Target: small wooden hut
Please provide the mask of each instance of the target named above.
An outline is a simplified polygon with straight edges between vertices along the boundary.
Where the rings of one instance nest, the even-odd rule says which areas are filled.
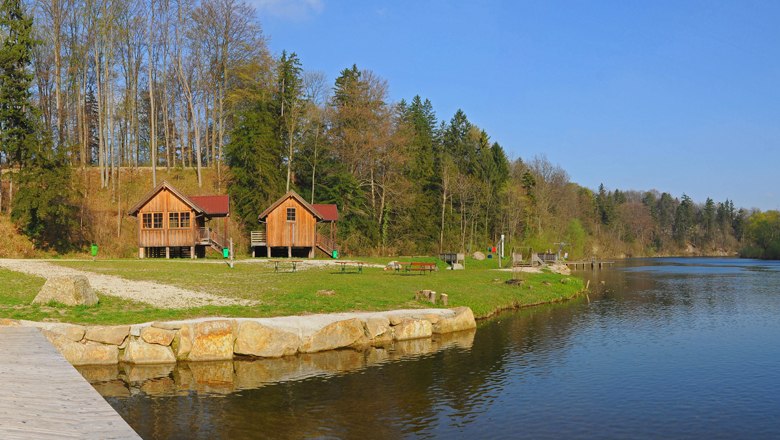
[[[315,249],[319,249],[327,255],[333,257],[337,247],[335,243],[336,225],[338,218],[338,211],[335,204],[310,204],[294,191],[289,191],[259,215],[258,220],[263,227],[259,230],[251,232],[251,244],[254,256],[271,256],[303,257],[314,258]]]
[[[205,256],[206,248],[210,247],[220,252],[228,244],[226,240],[228,228],[229,210],[229,195],[197,196],[186,196],[165,180],[147,194],[127,213],[138,218],[139,257],[186,257],[193,258]],[[224,218],[224,235],[209,227],[209,221],[215,218]]]

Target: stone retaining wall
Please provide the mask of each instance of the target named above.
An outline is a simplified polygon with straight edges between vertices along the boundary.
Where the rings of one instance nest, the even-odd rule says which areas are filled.
[[[243,357],[232,360],[201,362],[184,362],[154,365],[141,365],[127,364],[82,366],[76,367],[103,397],[127,397],[141,393],[150,396],[173,396],[185,393],[226,394],[242,390],[255,389],[272,384],[302,380],[314,377],[346,373],[389,362],[423,356],[445,349],[468,349],[472,347],[476,330],[467,330],[426,338],[394,342],[384,347],[370,347],[364,350],[335,350],[275,358],[256,359]]]
[[[113,365],[121,362],[134,365],[168,364],[180,361],[222,361],[244,356],[274,358],[302,353],[313,353],[344,348],[361,349],[400,341],[429,338],[435,335],[476,328],[476,323],[471,308],[461,307],[453,309],[402,310],[372,313],[349,313],[268,318],[205,318],[185,321],[161,322],[116,326],[83,326],[71,324],[4,320],[0,325],[23,325],[41,328],[43,333],[72,365]]]

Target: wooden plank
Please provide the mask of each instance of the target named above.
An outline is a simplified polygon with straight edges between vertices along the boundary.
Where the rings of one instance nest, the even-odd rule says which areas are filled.
[[[0,327],[0,438],[5,440],[24,439],[141,439],[133,430],[81,375],[63,357],[35,327]]]

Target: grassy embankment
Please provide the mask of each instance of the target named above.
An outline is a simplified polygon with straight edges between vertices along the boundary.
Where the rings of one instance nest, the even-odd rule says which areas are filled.
[[[496,267],[495,261],[468,261],[465,271],[440,271],[429,274],[398,274],[377,268],[364,268],[362,273],[340,273],[336,266],[303,270],[296,273],[274,273],[273,266],[266,263],[237,263],[233,269],[212,261],[168,260],[109,260],[105,261],[65,261],[56,263],[64,266],[122,277],[133,280],[149,280],[230,297],[260,300],[260,305],[249,307],[232,306],[224,307],[212,306],[188,309],[165,310],[100,294],[100,304],[92,307],[34,306],[29,304],[45,281],[40,278],[0,269],[0,318],[56,321],[92,324],[138,323],[155,320],[171,320],[205,316],[260,317],[353,311],[373,311],[431,307],[430,303],[413,300],[416,290],[429,289],[449,294],[450,306],[470,306],[477,317],[486,317],[502,309],[559,301],[575,297],[584,287],[581,279],[549,273],[522,275],[522,285],[511,285],[504,283],[511,278],[511,273],[489,270]],[[333,290],[333,295],[317,294],[321,290]]]

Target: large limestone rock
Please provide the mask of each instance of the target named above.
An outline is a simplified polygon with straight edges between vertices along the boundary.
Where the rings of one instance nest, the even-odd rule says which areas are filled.
[[[156,364],[175,363],[176,361],[173,351],[170,347],[146,342],[142,339],[136,339],[130,341],[125,349],[122,357],[122,361],[132,364]]]
[[[472,310],[467,307],[457,307],[452,310],[456,313],[450,317],[443,317],[433,324],[433,333],[447,333],[477,328],[476,327],[476,322]]]
[[[70,340],[74,342],[78,342],[82,340],[84,336],[86,331],[85,327],[79,325],[69,324],[64,323],[62,324],[54,324],[46,329],[56,333],[58,333],[64,336]]]
[[[164,346],[168,346],[171,344],[176,333],[174,330],[168,330],[155,327],[144,327],[140,333],[140,337],[146,342],[150,344],[155,344]]]
[[[368,343],[369,338],[363,321],[357,318],[347,319],[349,320],[338,321],[327,325],[309,337],[298,350],[303,353],[310,353],[347,347],[365,345]]]
[[[187,360],[194,361],[231,360],[233,357],[234,335],[232,322],[228,320],[217,320],[197,323],[192,327],[191,344],[191,348],[186,358]],[[183,340],[184,338],[183,327],[180,331]]]
[[[59,277],[52,277],[47,280],[36,297],[35,297],[32,304],[46,304],[53,301],[69,306],[85,305],[90,306],[98,303],[98,297],[90,286],[87,277],[79,274],[75,276]]]
[[[480,261],[484,260],[486,257],[484,253],[479,251],[477,251],[473,253],[472,256],[475,260]]]
[[[405,319],[393,328],[395,340],[399,341],[424,338],[430,338],[432,335],[432,325],[429,321],[421,319]]]
[[[108,345],[91,342],[83,343],[77,342],[73,342],[63,335],[45,330],[42,332],[47,338],[70,363],[75,366],[84,365],[112,365],[118,363],[118,359],[119,351],[117,345]]]
[[[298,335],[285,331],[268,327],[253,321],[245,321],[240,323],[236,340],[234,346],[234,350],[235,354],[248,355],[262,357],[279,357],[295,354],[302,343]]]
[[[106,344],[117,345],[117,346],[121,345],[130,332],[130,326],[126,325],[124,326],[96,326],[88,327],[84,336],[87,340]]]
[[[186,360],[192,348],[192,344],[194,332],[194,325],[189,324],[185,324],[177,331],[172,342],[172,346],[177,360]]]
[[[372,317],[365,320],[366,328],[371,344],[379,346],[383,345],[392,341],[394,333],[389,320],[387,317]]]

